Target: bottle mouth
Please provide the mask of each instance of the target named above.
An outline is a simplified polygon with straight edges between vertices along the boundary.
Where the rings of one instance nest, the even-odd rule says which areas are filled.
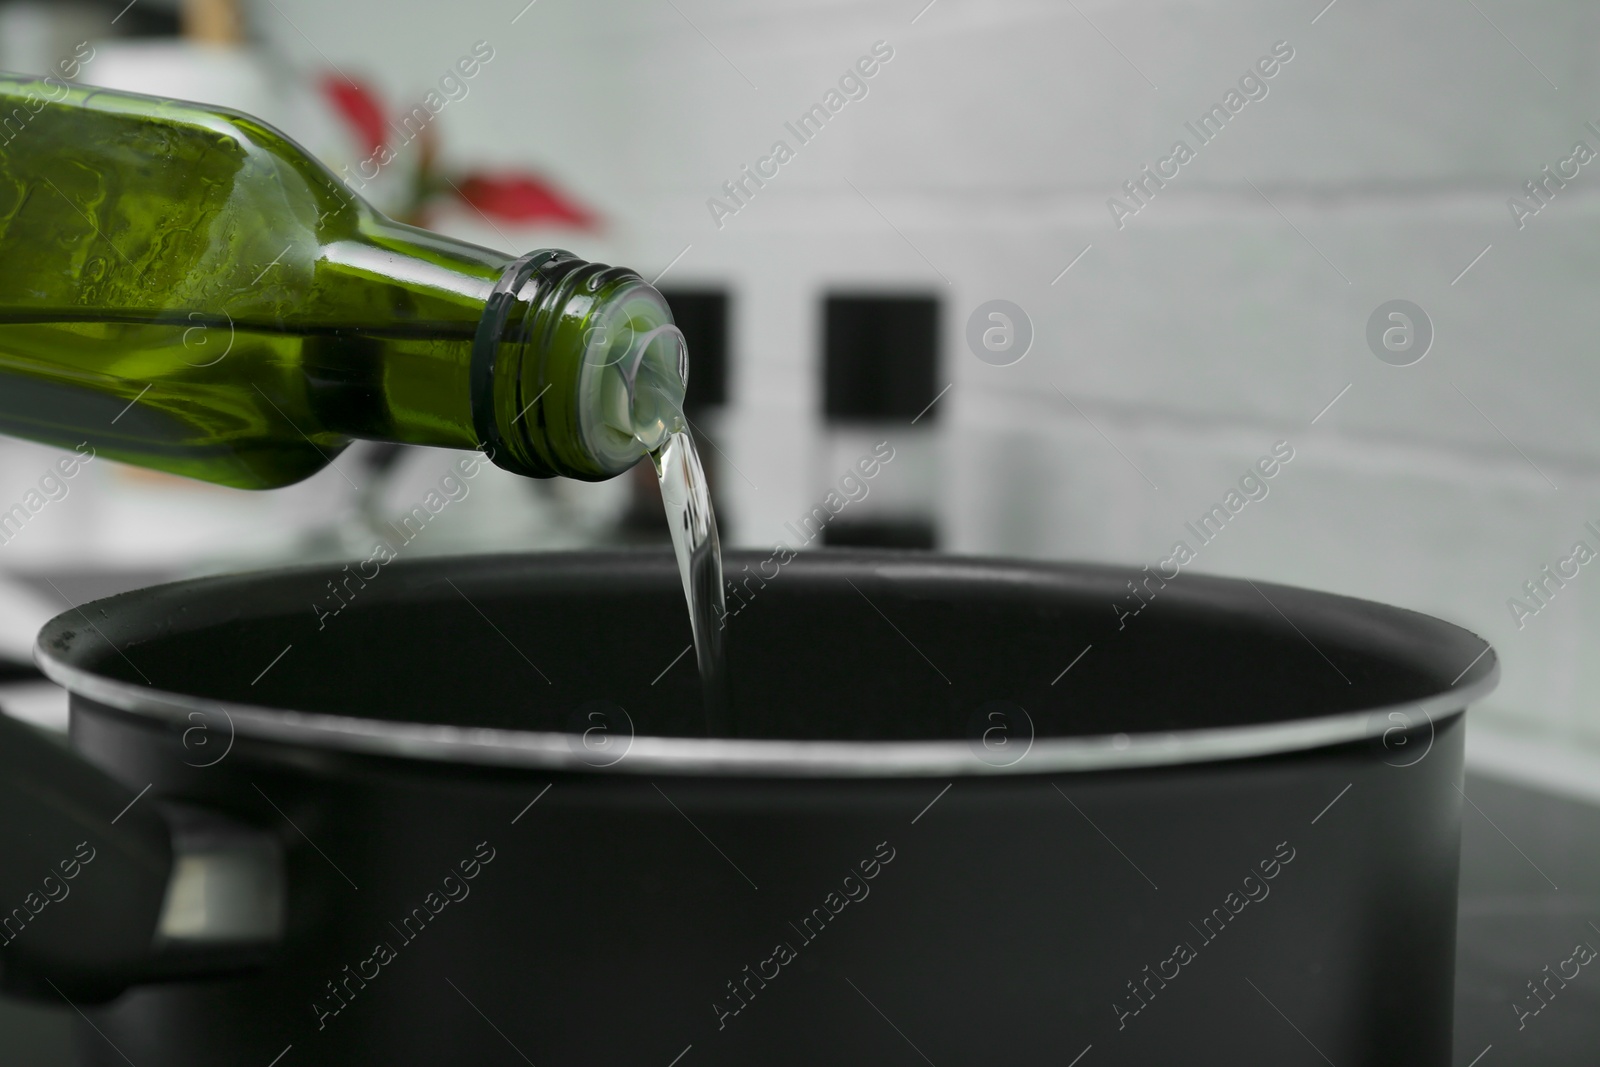
[[[562,250],[541,250],[508,264],[490,297],[475,340],[471,367],[474,426],[495,464],[520,474],[598,480],[619,475],[684,427],[683,405],[688,369],[686,346],[663,296],[631,270],[584,262]]]
[[[585,443],[593,456],[603,467],[626,466],[661,447],[671,434],[684,428],[683,404],[688,372],[687,346],[680,330],[669,321],[652,324],[665,309],[652,289],[655,301],[645,300],[642,307],[632,306],[633,301],[622,300],[607,311],[608,320],[587,330],[579,389],[579,410],[586,415],[581,424]]]

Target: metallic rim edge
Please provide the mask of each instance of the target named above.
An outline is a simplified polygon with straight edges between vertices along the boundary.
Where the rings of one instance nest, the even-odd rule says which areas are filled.
[[[1035,739],[1030,749],[1013,764],[996,766],[978,757],[964,741],[813,742],[809,741],[712,739],[641,736],[629,738],[623,755],[602,762],[585,753],[573,734],[415,724],[328,714],[286,711],[186,696],[108,679],[60,662],[39,646],[35,657],[45,675],[74,694],[121,711],[188,726],[190,713],[225,714],[237,732],[255,739],[364,754],[465,764],[529,767],[557,771],[775,777],[901,777],[1102,771],[1243,759],[1375,739],[1384,732],[1374,727],[1394,713],[1432,721],[1458,713],[1496,687],[1501,672],[1497,656],[1481,678],[1423,699],[1322,717],[1258,725],[1137,734]]]

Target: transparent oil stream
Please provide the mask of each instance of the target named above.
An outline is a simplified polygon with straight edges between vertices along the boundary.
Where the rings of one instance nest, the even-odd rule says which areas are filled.
[[[701,679],[708,737],[733,736],[728,706],[723,620],[726,611],[719,537],[705,474],[691,435],[685,428],[671,433],[662,445],[650,453],[657,472],[677,562],[689,608],[697,662]]]

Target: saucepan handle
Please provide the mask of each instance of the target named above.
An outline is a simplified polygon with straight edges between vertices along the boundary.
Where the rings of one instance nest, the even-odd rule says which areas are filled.
[[[274,837],[201,811],[159,804],[144,792],[130,789],[35,728],[0,713],[0,991],[18,996],[87,1002],[105,1001],[137,983],[230,971],[262,961],[282,936],[284,902],[282,849]]]

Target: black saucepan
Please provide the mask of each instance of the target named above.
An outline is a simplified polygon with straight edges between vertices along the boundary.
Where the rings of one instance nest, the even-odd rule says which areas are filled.
[[[79,1008],[84,1064],[678,1064],[1233,1064],[1449,1064],[1464,707],[1495,684],[1495,655],[1472,633],[1401,609],[1279,586],[1185,575],[1162,585],[1146,572],[911,555],[814,553],[786,562],[734,554],[728,572],[743,589],[728,628],[737,737],[704,739],[679,577],[664,554],[579,554],[437,560],[208,578],[113,597],[54,619],[39,638],[40,666],[72,691],[72,754],[11,723],[0,728],[5,865],[0,870],[0,976],[6,990]]]

